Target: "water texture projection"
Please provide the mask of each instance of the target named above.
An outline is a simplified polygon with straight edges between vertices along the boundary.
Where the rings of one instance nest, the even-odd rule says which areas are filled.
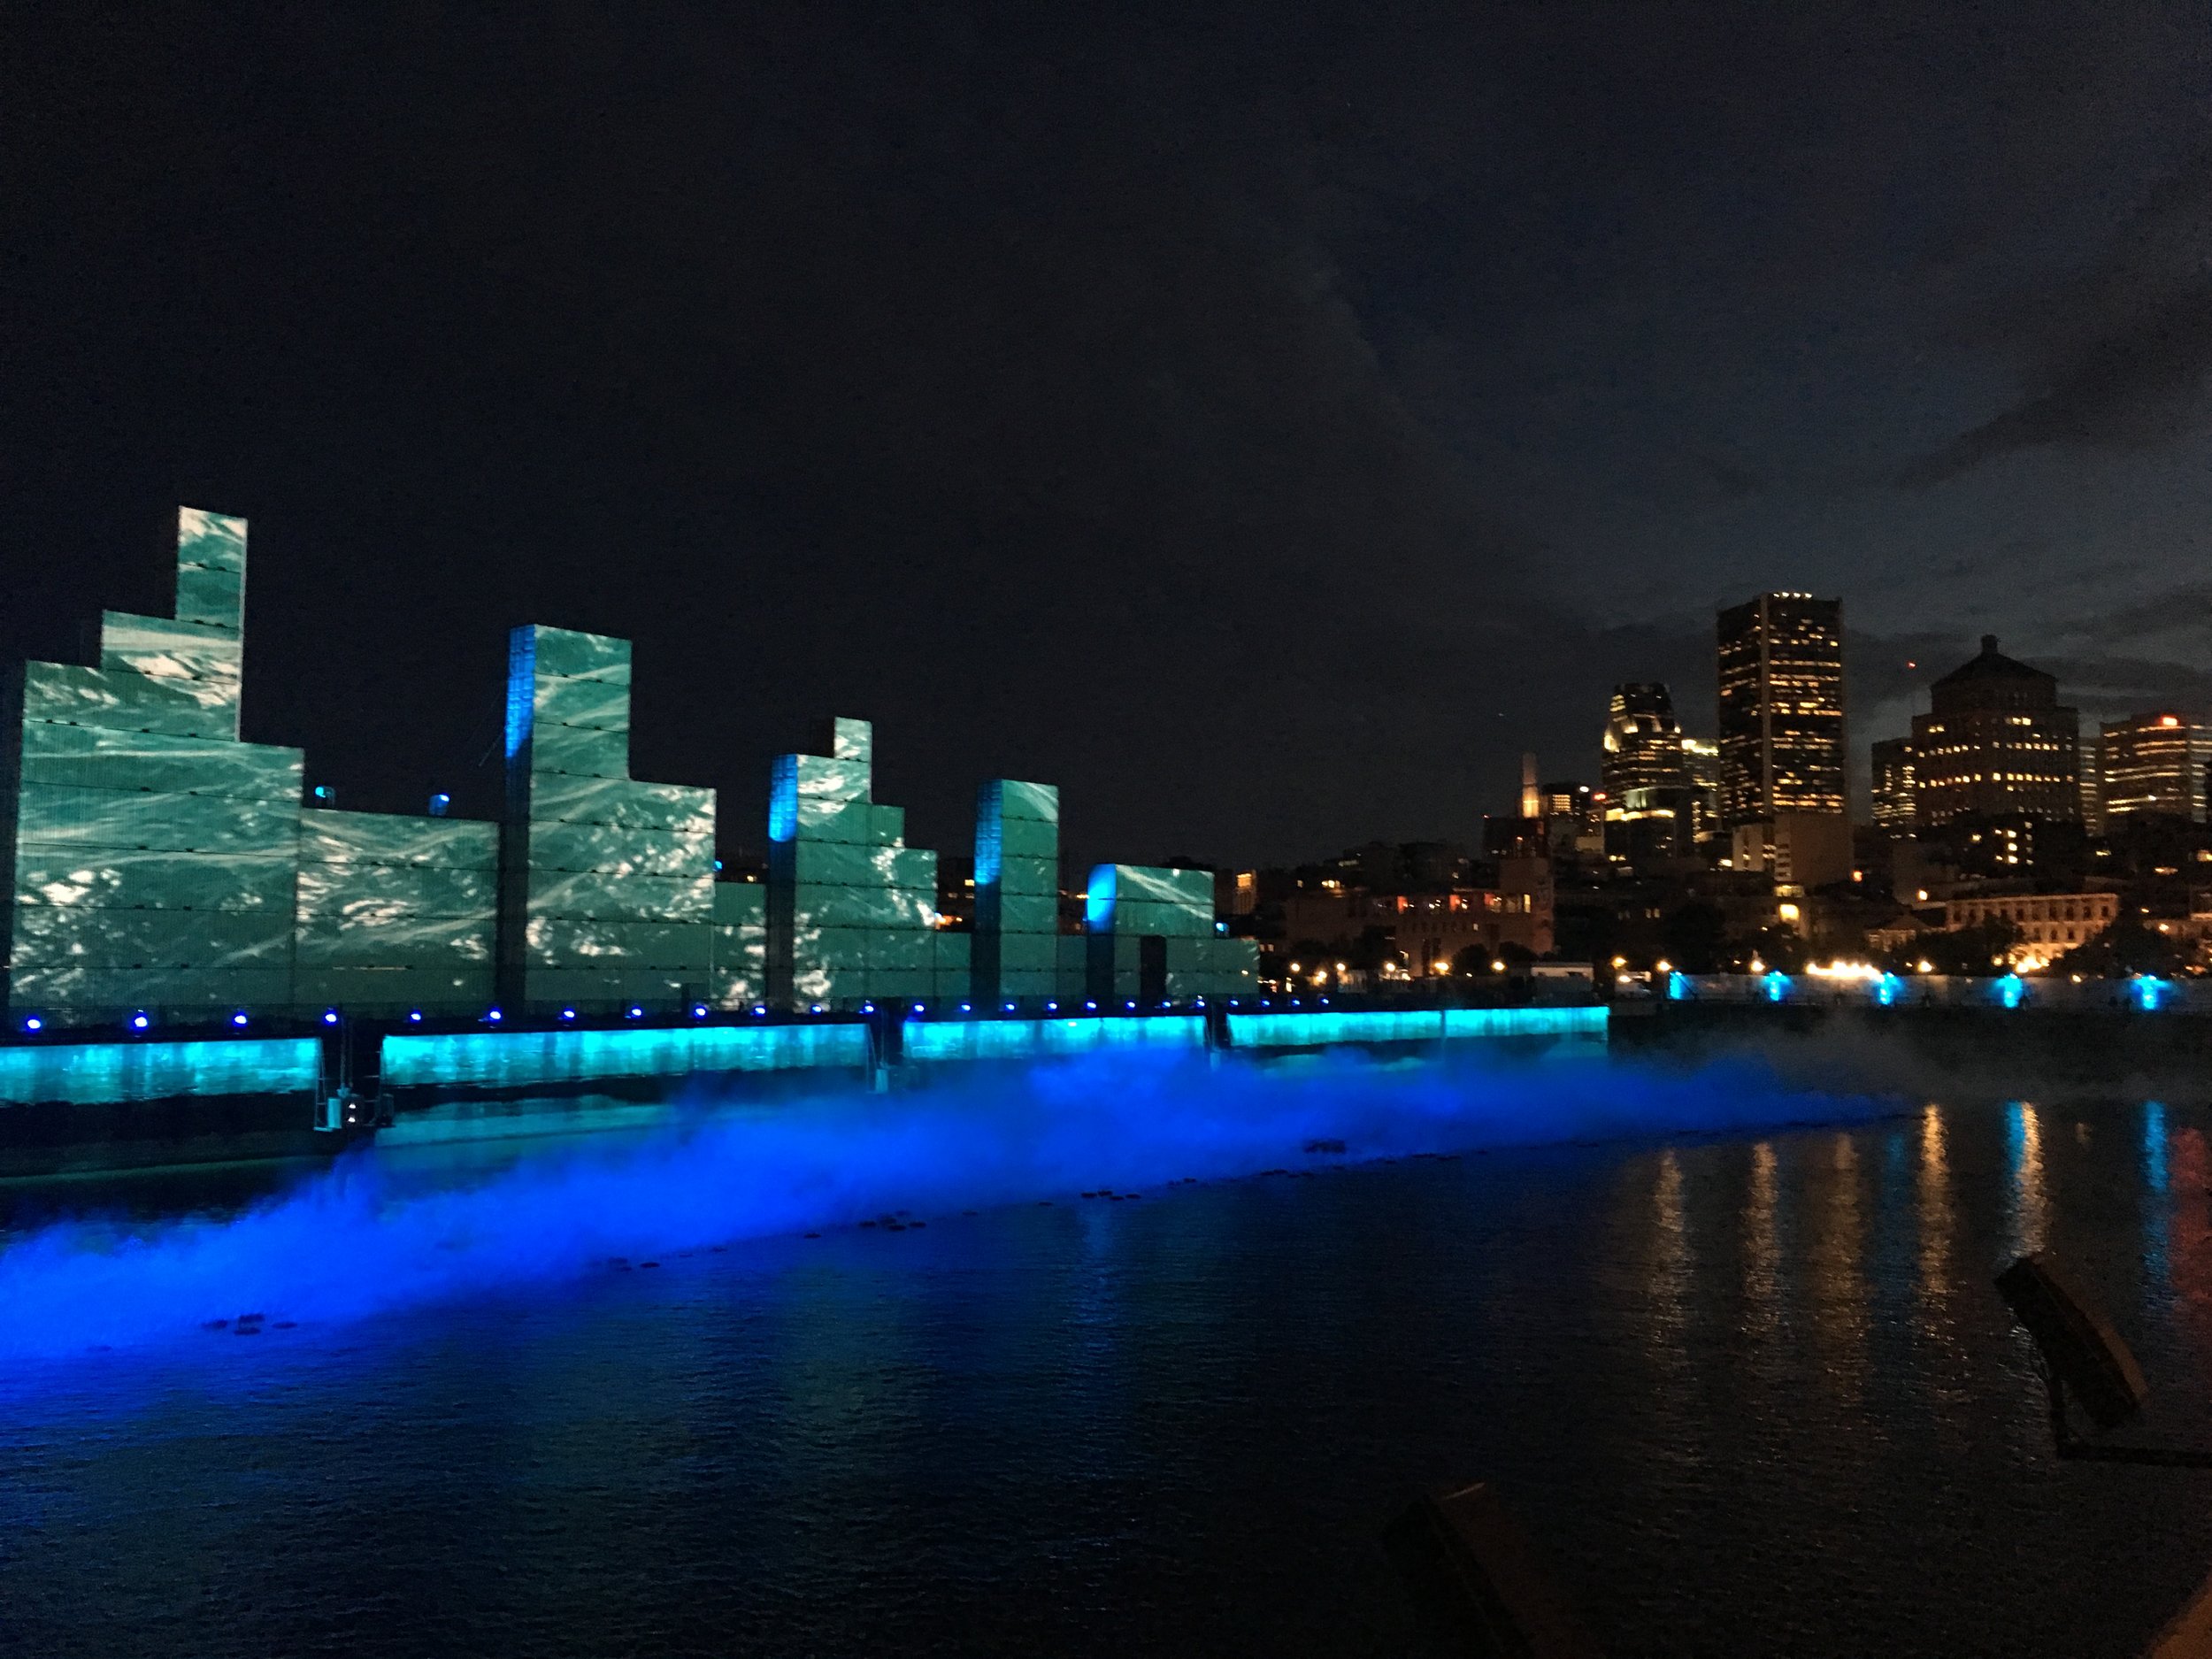
[[[273,1005],[289,1002],[303,751],[239,741],[247,529],[243,520],[185,508],[178,515],[175,615],[165,618],[103,612],[96,664],[24,663],[8,680],[6,822],[13,835],[8,927],[11,1004],[17,1008]]]
[[[0,1256],[0,1351],[17,1362],[64,1360],[97,1347],[142,1351],[201,1339],[204,1325],[250,1310],[312,1329],[449,1298],[558,1285],[607,1263],[757,1237],[842,1225],[896,1210],[918,1215],[1061,1197],[1088,1188],[1141,1189],[1187,1178],[1223,1179],[1328,1156],[1361,1157],[1670,1132],[1736,1129],[1807,1118],[1861,1118],[1886,1109],[1878,1100],[1807,1097],[1744,1065],[1673,1077],[1571,1058],[1518,1064],[1478,1056],[1384,1065],[1342,1055],[1271,1067],[1137,1049],[975,1073],[890,1095],[852,1090],[710,1114],[643,1141],[599,1141],[526,1161],[471,1188],[403,1195],[388,1190],[373,1153],[356,1156],[239,1217],[132,1227],[73,1221],[34,1233]]]
[[[715,936],[714,854],[717,800],[709,789],[633,780],[628,774],[632,649],[627,640],[526,625],[511,634],[506,737],[508,805],[503,910],[507,919],[502,995],[522,1004],[616,1010],[633,1002],[663,1007],[708,994]]]
[[[783,757],[771,778],[769,882],[716,880],[717,793],[629,776],[632,645],[624,639],[529,624],[511,632],[505,725],[506,790],[500,823],[396,815],[337,811],[326,787],[304,807],[302,750],[241,741],[247,526],[243,519],[185,507],[179,514],[173,617],[103,613],[96,664],[20,664],[0,687],[0,861],[13,875],[0,925],[10,1010],[44,1025],[95,1023],[132,1011],[200,1020],[216,1011],[472,1014],[495,1000],[529,1011],[595,1015],[696,1004],[861,1007],[872,1001],[1222,996],[1253,988],[1254,946],[1217,937],[1206,872],[1106,866],[1105,887],[1130,896],[1098,910],[1097,939],[1059,933],[1058,796],[1053,785],[994,781],[979,796],[977,933],[944,928],[937,910],[937,854],[905,844],[903,810],[872,800],[872,731],[867,720],[835,719],[818,753]]]
[[[1087,992],[1091,999],[1146,1002],[1252,993],[1256,987],[1257,947],[1251,940],[1221,937],[1216,933],[1212,872],[1195,869],[1110,864],[1094,867],[1086,886]]]
[[[872,801],[872,728],[868,721],[840,717],[833,720],[820,754],[796,753],[779,757],[772,772],[769,821],[768,965],[772,1000],[849,1007],[867,1001],[959,998],[969,995],[972,971],[971,936],[943,932],[937,926],[937,855],[904,843],[904,810]]]

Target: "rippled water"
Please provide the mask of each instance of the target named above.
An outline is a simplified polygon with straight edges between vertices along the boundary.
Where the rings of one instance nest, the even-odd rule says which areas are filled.
[[[1317,1156],[1317,1173],[1148,1186],[1140,1202],[1074,1199],[927,1213],[927,1228],[770,1238],[240,1340],[224,1331],[158,1355],[108,1353],[0,1388],[0,1647],[28,1655],[1406,1653],[1411,1622],[1376,1531],[1417,1489],[1479,1478],[1498,1483],[1610,1652],[2133,1653],[2212,1560],[2212,1475],[2054,1462],[2028,1355],[1988,1283],[2018,1249],[2054,1248],[2102,1296],[2153,1379],[2152,1438],[2212,1443],[2212,1123],[2200,1103],[1920,1102],[1857,1125],[1358,1163]],[[211,1175],[165,1187],[147,1208],[236,1199]],[[16,1194],[15,1213],[82,1201]]]

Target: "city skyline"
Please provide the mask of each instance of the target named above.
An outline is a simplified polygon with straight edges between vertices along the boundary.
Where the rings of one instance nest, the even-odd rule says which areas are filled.
[[[86,34],[48,8],[26,19],[0,107],[26,157],[7,242],[20,316],[7,348],[0,652],[57,659],[98,603],[157,609],[159,519],[180,499],[251,518],[263,550],[250,734],[311,751],[349,803],[403,810],[434,787],[475,817],[495,810],[503,660],[465,612],[636,639],[646,764],[734,789],[804,735],[818,684],[874,718],[918,837],[953,841],[972,805],[949,779],[1044,772],[1096,780],[1100,846],[1250,861],[1364,833],[1431,835],[1494,809],[1524,749],[1593,772],[1587,712],[1618,681],[1666,681],[1689,730],[1712,729],[1704,653],[1712,608],[1763,588],[1843,595],[1856,732],[1901,731],[1910,695],[1986,632],[2059,675],[2086,721],[2212,696],[2200,588],[2212,575],[2200,328],[2207,217],[2196,97],[2212,49],[2190,10],[2133,6],[2099,32],[1932,13],[1904,35],[1852,16],[1723,5],[1693,18],[1559,9],[1358,25],[1297,6],[1131,24],[1064,12],[975,28],[810,13],[669,34],[548,19],[534,57],[492,23],[450,19],[434,52],[307,15],[272,35],[150,13]],[[585,142],[565,116],[605,111]]]

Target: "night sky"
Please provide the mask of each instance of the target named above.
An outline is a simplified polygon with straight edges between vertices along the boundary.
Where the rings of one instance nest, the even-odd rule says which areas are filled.
[[[760,846],[767,764],[833,711],[878,722],[878,798],[909,805],[911,840],[961,849],[979,778],[1057,780],[1079,857],[1290,859],[1375,836],[1472,839],[1480,810],[1509,810],[1524,747],[1554,776],[1591,775],[1609,684],[1665,678],[1694,725],[1712,718],[1711,608],[1773,587],[1843,595],[1851,628],[1853,746],[1903,731],[1913,692],[1994,631],[2094,715],[2173,698],[2212,712],[2212,444],[2202,385],[2212,352],[2212,27],[2201,4],[1688,5],[981,7],[520,7],[495,25],[472,5],[85,16],[17,4],[0,27],[0,650],[65,658],[96,610],[167,607],[166,522],[180,500],[252,519],[247,735],[301,745],[347,806],[413,810],[434,787],[493,813],[505,628],[533,619],[637,640],[636,775],[722,787],[726,852]]]

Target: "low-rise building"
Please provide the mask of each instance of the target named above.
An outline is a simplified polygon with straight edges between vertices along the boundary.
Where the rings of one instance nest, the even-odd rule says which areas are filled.
[[[2015,959],[2033,956],[2047,960],[2090,940],[2117,918],[2120,895],[2109,891],[2057,894],[2021,894],[1953,897],[1944,906],[1944,927],[1955,932],[1995,921],[2009,922],[2018,928],[2020,936]]]

